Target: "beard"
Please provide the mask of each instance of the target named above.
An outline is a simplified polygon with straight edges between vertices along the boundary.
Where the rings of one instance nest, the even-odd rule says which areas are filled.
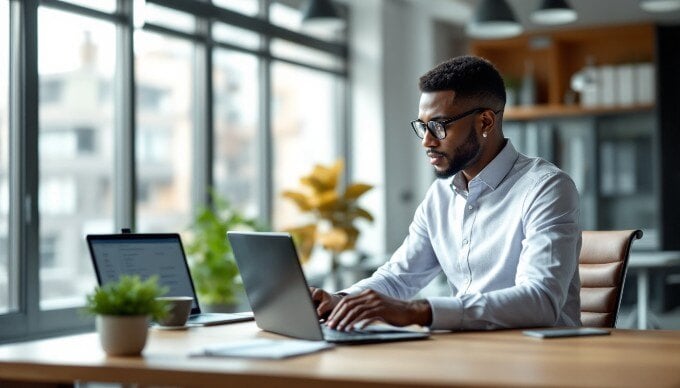
[[[448,162],[448,166],[446,170],[438,171],[435,167],[435,174],[437,178],[444,179],[451,177],[460,171],[473,164],[480,158],[481,152],[480,144],[476,136],[474,125],[472,125],[469,131],[469,134],[464,143],[457,147],[454,151],[454,156],[451,157],[445,153],[432,150],[428,151],[431,153],[435,153],[445,158]]]

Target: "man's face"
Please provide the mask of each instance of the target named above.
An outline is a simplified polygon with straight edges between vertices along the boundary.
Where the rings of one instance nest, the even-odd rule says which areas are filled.
[[[460,171],[472,166],[479,160],[481,153],[481,148],[476,129],[476,114],[471,114],[446,126],[446,137],[441,140],[436,138],[431,132],[427,131],[422,143],[427,150],[426,152],[438,178],[448,178]],[[440,91],[423,93],[420,100],[419,111],[419,119],[426,123],[430,121],[443,121],[475,107],[454,103],[455,91]]]

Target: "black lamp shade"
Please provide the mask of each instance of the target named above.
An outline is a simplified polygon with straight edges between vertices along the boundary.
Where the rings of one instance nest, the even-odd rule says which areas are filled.
[[[302,11],[302,22],[303,26],[319,29],[336,29],[344,26],[344,21],[340,16],[335,6],[331,0],[309,0]]]
[[[504,21],[518,23],[514,13],[505,0],[482,0],[474,16],[474,21],[479,23]]]
[[[505,0],[482,0],[479,4],[473,16],[472,22],[468,27],[468,34],[474,37],[481,38],[505,38],[519,35],[522,31],[522,26],[518,23],[513,11]]]

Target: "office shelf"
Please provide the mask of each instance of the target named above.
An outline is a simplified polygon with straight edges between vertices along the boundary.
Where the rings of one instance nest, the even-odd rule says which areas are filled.
[[[568,105],[547,104],[543,105],[506,107],[504,115],[504,120],[517,121],[528,121],[566,117],[589,116],[602,116],[620,114],[646,112],[653,111],[655,107],[654,104],[648,104],[625,106],[591,107],[584,107],[577,105]]]

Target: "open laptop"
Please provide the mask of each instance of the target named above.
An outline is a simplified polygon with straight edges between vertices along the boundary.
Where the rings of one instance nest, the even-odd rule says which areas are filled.
[[[358,331],[348,332],[333,330],[324,325],[321,325],[302,270],[292,238],[286,233],[239,232],[228,231],[227,235],[235,255],[236,260],[257,325],[264,330],[292,337],[308,340],[325,341],[337,343],[364,343],[428,338],[429,332],[396,331],[392,332],[376,332]]]
[[[211,325],[252,320],[252,312],[226,313],[202,313],[199,305],[179,234],[140,234],[124,233],[105,235],[87,235],[87,241],[99,285],[118,280],[121,275],[139,275],[143,280],[153,275],[159,275],[159,285],[168,287],[168,293],[164,296],[193,296],[193,303],[191,313],[187,325]]]

